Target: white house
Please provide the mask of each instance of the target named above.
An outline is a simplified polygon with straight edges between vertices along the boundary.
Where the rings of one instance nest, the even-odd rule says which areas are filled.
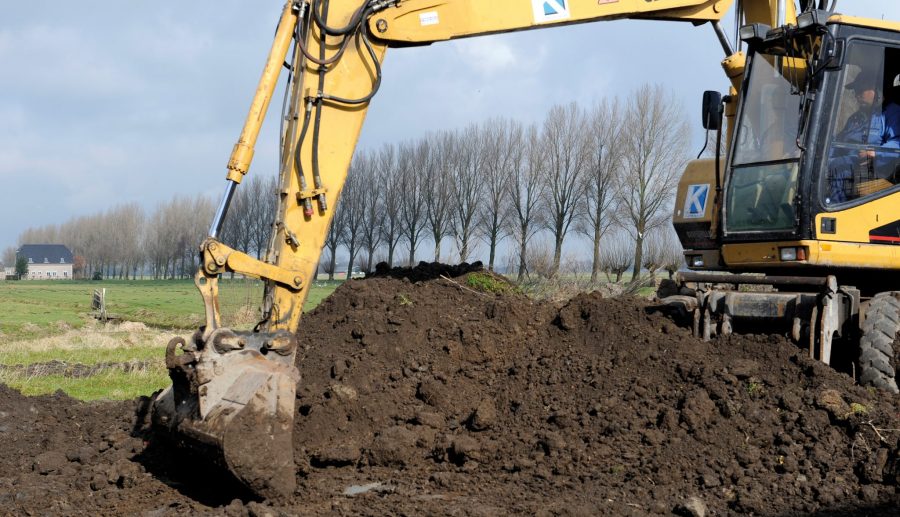
[[[28,264],[28,270],[27,279],[73,279],[73,256],[71,252],[65,245],[57,244],[24,244],[17,252],[17,258],[26,257]]]

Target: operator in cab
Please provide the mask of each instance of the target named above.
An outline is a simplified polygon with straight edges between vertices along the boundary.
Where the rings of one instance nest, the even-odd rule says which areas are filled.
[[[829,161],[830,196],[825,201],[830,204],[841,203],[887,189],[900,181],[898,167],[900,163],[900,106],[896,101],[896,95],[900,89],[900,75],[895,76],[891,82],[890,97],[886,99],[882,93],[882,74],[863,69],[845,87],[845,93],[841,102],[842,106],[848,106],[853,98],[856,103],[856,109],[835,137]]]

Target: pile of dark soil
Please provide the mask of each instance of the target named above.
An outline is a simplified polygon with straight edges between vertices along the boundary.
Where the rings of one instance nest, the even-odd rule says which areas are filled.
[[[0,392],[0,505],[12,513],[128,513],[160,515],[196,512],[236,515],[323,514],[436,514],[493,515],[518,512],[542,515],[750,514],[761,515],[896,515],[900,497],[900,397],[860,388],[848,377],[804,357],[804,353],[780,336],[733,336],[710,343],[699,342],[641,300],[581,295],[560,306],[537,304],[520,295],[479,292],[466,280],[474,268],[424,265],[414,270],[386,270],[374,278],[349,281],[304,320],[298,364],[303,377],[298,392],[294,442],[299,488],[290,501],[259,502],[161,445],[141,428],[143,403],[81,404],[63,396],[27,398],[7,389]]]

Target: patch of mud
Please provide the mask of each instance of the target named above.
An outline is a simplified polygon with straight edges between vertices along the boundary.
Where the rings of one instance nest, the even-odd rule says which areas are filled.
[[[426,264],[411,271],[389,271],[370,279],[349,281],[304,319],[297,365],[301,371],[294,435],[298,487],[292,499],[278,502],[257,502],[217,481],[210,483],[197,462],[169,449],[145,431],[145,403],[82,404],[62,396],[28,398],[0,387],[0,504],[11,513],[97,514],[108,513],[171,515],[200,512],[220,515],[423,514],[493,515],[515,513],[542,515],[752,514],[757,515],[895,515],[900,501],[900,397],[859,388],[850,378],[806,358],[801,350],[779,336],[733,336],[710,343],[699,342],[639,299],[605,299],[598,293],[581,295],[561,304],[536,303],[518,294],[475,294],[465,288],[468,269],[454,270]]]

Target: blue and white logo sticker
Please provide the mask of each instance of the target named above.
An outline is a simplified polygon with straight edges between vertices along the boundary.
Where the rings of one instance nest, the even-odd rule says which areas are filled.
[[[684,208],[684,218],[702,218],[705,214],[710,185],[707,184],[688,185]]]
[[[543,23],[564,20],[570,18],[569,4],[570,0],[532,0],[535,23]]]

